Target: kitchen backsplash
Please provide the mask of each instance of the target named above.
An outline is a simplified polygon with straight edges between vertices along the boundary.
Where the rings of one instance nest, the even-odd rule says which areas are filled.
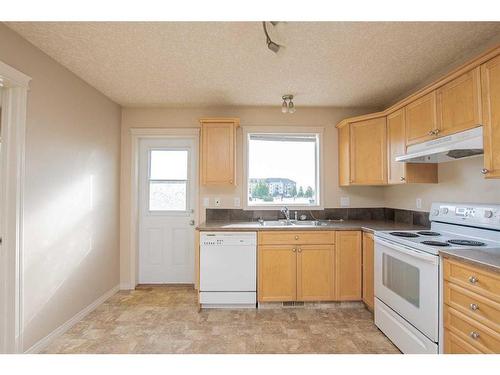
[[[306,215],[308,220],[317,219],[333,219],[356,220],[384,220],[424,226],[430,226],[429,217],[429,213],[417,211],[387,208],[327,208],[323,210],[297,210],[297,216]],[[279,210],[253,210],[231,209],[206,209],[206,222],[219,221],[254,221],[260,218],[267,220],[276,220],[284,218]],[[291,209],[289,214],[293,219],[295,210]]]

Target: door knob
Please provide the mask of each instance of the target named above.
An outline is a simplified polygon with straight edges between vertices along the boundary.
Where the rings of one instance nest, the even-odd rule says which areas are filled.
[[[482,174],[485,174],[489,173],[489,170],[485,168],[484,167],[481,171]]]
[[[401,176],[400,179],[400,181],[405,181],[405,177]]]
[[[190,220],[189,223],[189,225],[194,226],[195,225],[195,221],[194,220]]]

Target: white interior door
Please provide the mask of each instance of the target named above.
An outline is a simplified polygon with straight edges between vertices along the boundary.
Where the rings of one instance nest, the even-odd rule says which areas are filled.
[[[197,164],[197,153],[195,140],[188,138],[164,138],[160,139],[144,139],[140,141],[139,153],[139,284],[194,283],[194,231],[196,200]]]

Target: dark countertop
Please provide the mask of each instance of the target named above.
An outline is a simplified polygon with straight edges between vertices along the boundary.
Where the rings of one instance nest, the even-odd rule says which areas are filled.
[[[379,230],[421,230],[426,228],[422,226],[391,221],[361,220],[346,220],[342,221],[333,221],[329,222],[325,225],[319,226],[263,226],[256,222],[214,222],[203,223],[197,226],[197,229],[201,231],[264,231],[274,230],[285,231],[292,230],[297,231],[320,230],[340,230],[338,231],[360,230],[372,233]]]
[[[449,250],[443,249],[439,251],[441,257],[450,258],[472,264],[472,265],[482,267],[495,272],[500,272],[500,248],[484,249],[477,248],[477,249]]]

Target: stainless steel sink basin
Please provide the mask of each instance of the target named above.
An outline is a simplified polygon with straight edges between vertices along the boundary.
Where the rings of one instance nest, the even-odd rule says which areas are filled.
[[[272,227],[286,227],[290,226],[297,227],[301,227],[322,226],[326,226],[327,222],[315,220],[311,220],[299,221],[292,220],[287,222],[286,220],[272,220],[268,221],[261,221],[259,222],[261,226]]]
[[[286,222],[288,221],[284,220],[270,220],[268,221],[261,221],[259,222],[261,226],[276,227],[292,226],[295,225],[293,221]]]

